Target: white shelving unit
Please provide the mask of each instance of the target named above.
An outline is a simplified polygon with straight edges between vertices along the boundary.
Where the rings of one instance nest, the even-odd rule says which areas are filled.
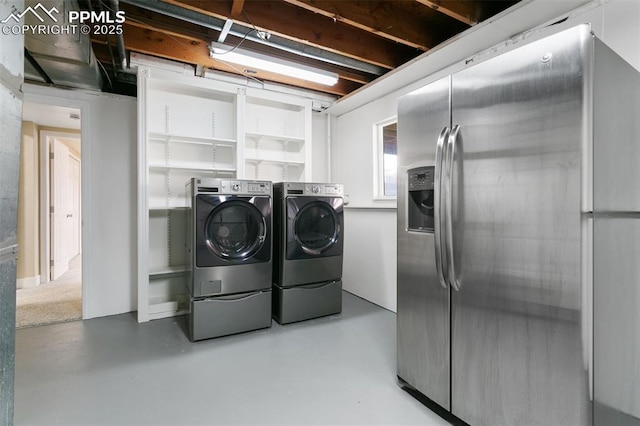
[[[244,176],[249,179],[258,179],[274,181],[302,181],[311,179],[311,100],[252,89],[247,89],[243,103],[245,107],[245,118],[243,130],[238,142],[243,146],[244,170]]]
[[[184,314],[188,306],[185,264],[186,218],[187,208],[185,185],[191,177],[217,177],[255,179],[275,181],[302,181],[311,179],[311,101],[304,98],[241,86],[232,83],[188,76],[184,74],[144,65],[138,67],[138,161],[139,165],[138,244],[138,322]]]
[[[185,283],[186,201],[185,184],[192,177],[236,177],[238,168],[238,138],[239,117],[237,88],[233,85],[215,84],[149,67],[138,67],[139,157],[139,228],[138,321],[142,322],[186,313],[188,297]]]

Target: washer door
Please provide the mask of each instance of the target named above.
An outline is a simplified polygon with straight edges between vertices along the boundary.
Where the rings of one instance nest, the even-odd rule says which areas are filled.
[[[239,197],[223,200],[218,197],[205,196],[198,200],[205,206],[198,208],[197,229],[198,252],[196,256],[196,266],[201,267],[215,266],[232,263],[252,263],[258,261],[268,261],[270,257],[270,201],[265,202],[257,197]]]
[[[343,221],[342,198],[327,198],[287,197],[288,210],[287,249],[287,259],[296,259],[316,257],[336,256],[342,254],[342,235]]]

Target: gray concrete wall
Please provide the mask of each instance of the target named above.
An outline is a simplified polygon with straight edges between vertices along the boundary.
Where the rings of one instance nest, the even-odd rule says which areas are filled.
[[[22,35],[10,35],[0,34],[0,127],[1,131],[0,136],[0,425],[13,425],[15,349],[16,270],[18,186],[20,157],[22,98],[21,85],[23,81],[23,45],[24,39]],[[12,9],[23,10],[23,0],[0,0],[0,21],[12,13]]]

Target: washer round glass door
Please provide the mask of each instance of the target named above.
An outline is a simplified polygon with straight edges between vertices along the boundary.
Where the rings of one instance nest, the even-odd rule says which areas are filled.
[[[251,257],[258,252],[265,242],[267,228],[265,218],[254,205],[243,201],[232,200],[220,204],[212,210],[205,222],[203,231],[206,245],[211,252],[224,259],[232,261],[242,261]]]
[[[294,225],[294,237],[296,241],[305,253],[313,255],[317,255],[322,253],[331,247],[338,241],[340,230],[340,222],[334,209],[327,203],[320,201],[315,201],[305,205],[296,215]]]

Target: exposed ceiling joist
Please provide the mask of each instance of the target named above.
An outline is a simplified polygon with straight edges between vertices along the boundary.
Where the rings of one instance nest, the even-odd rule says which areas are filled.
[[[468,25],[473,26],[504,9],[510,6],[513,2],[498,0],[415,0],[418,2]]]
[[[233,0],[233,2],[231,10],[231,14],[230,16],[235,18],[241,15],[243,11],[244,1],[245,0]]]
[[[418,2],[434,9],[468,25],[472,26],[478,23],[477,14],[476,12],[477,8],[472,4],[466,4],[471,2],[431,0],[417,0]]]
[[[220,34],[220,30],[205,27],[173,17],[154,12],[131,4],[121,3],[119,8],[126,12],[127,20],[127,24],[153,29],[172,35],[180,37],[191,38],[195,40],[217,40]]]
[[[439,42],[433,29],[426,27],[421,16],[411,13],[407,9],[398,7],[396,2],[382,1],[372,1],[356,2],[344,1],[340,2],[328,0],[283,0],[288,3],[313,12],[391,40],[425,51],[429,50]]]
[[[263,81],[271,81],[340,96],[348,94],[480,22],[489,18],[515,4],[518,0],[190,0],[84,0],[77,5],[83,10],[100,13],[110,13],[115,2],[126,15],[123,37],[92,35],[93,48],[100,59],[99,73],[108,84],[100,85],[103,90],[128,94],[135,93],[135,75],[127,72],[122,60],[127,55],[124,49],[211,69],[217,72],[233,73]],[[335,86],[325,86],[276,74],[272,64],[262,64],[267,70],[258,70],[226,63],[223,56],[213,60],[208,52],[212,42],[224,43],[228,49],[238,46],[247,53],[300,65],[338,74],[339,80]],[[50,47],[59,50],[60,64],[66,64],[65,51],[56,43]],[[28,79],[42,80],[34,68]]]
[[[129,18],[127,22],[129,25],[163,33],[169,36],[187,39],[193,41],[207,43],[218,38],[218,32],[198,25],[128,4],[122,4],[122,8]],[[293,61],[309,66],[322,69],[338,74],[340,78],[361,84],[365,84],[373,80],[376,76],[372,74],[358,71],[347,67],[328,63],[305,57],[276,48],[257,43],[251,40],[243,40],[239,37],[229,35],[226,40],[230,45],[236,45],[242,43],[243,49],[258,52],[282,59]],[[179,60],[178,52],[172,59]],[[165,54],[169,53],[165,50]]]
[[[341,96],[356,89],[360,84],[341,78],[335,86],[326,86],[308,82],[261,70],[252,70],[248,73],[240,66],[236,66],[212,59],[209,55],[209,43],[205,40],[198,40],[193,37],[183,37],[145,28],[138,23],[134,25],[128,22],[124,26],[126,48],[134,51],[195,65],[202,65],[217,70],[242,75],[248,78],[255,78],[259,80],[265,80],[302,87],[306,87],[310,89],[335,94]],[[95,43],[102,40],[94,39]]]
[[[244,19],[235,19],[244,25],[279,35],[279,36],[315,46],[349,57],[374,64],[387,69],[393,69],[412,58],[416,56],[416,50],[361,30],[340,22],[335,22],[330,18],[312,12],[280,1],[245,1],[244,6]],[[170,3],[216,17],[220,19],[226,19],[231,5],[228,0],[217,1],[197,0],[168,0]]]
[[[266,49],[274,49],[298,55],[303,62],[307,58],[325,63],[327,67],[338,66],[344,69],[350,69],[358,73],[376,76],[384,74],[388,69],[341,55],[313,46],[278,36],[272,34],[268,41],[261,38],[249,27],[234,23],[228,33],[244,40],[243,45],[249,41],[262,45]],[[172,18],[173,22],[177,22],[174,28],[178,29],[188,24],[195,24],[195,32],[199,26],[206,30],[207,39],[217,40],[219,32],[223,29],[226,20],[158,0],[120,0],[121,8],[125,8],[128,19],[136,21],[147,17],[146,22],[164,22],[164,17]],[[193,25],[188,30],[194,30]]]

